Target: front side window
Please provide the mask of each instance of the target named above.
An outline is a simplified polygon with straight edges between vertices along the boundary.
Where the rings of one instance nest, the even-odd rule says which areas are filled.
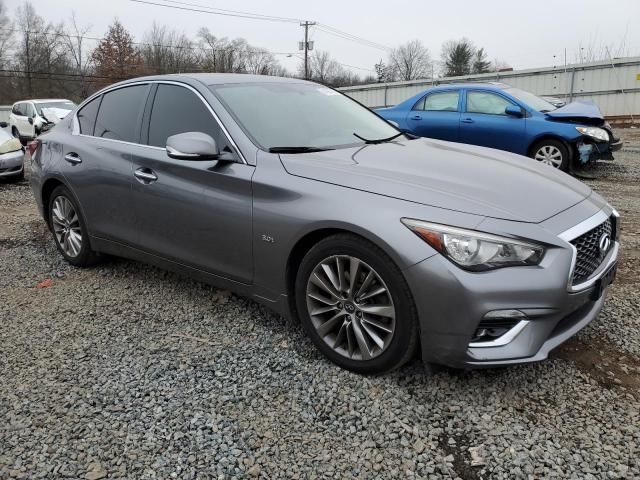
[[[499,115],[506,115],[505,108],[513,105],[513,104],[501,96],[488,92],[471,91],[467,93],[467,107],[466,111],[469,113],[477,113]]]
[[[414,107],[415,110],[434,111],[448,111],[457,112],[459,99],[459,91],[452,91],[450,92],[433,93],[428,95]]]
[[[246,83],[211,85],[211,89],[218,97],[256,145],[265,150],[282,147],[337,148],[357,145],[361,145],[365,142],[354,135],[371,140],[385,139],[398,135],[399,131],[368,109],[338,92],[323,86],[315,84],[280,82],[267,82],[263,83]]]
[[[13,105],[12,113],[15,115],[19,115],[22,116],[21,105],[20,103]]]
[[[134,86],[119,88],[115,90],[105,93],[99,108],[95,125],[94,135],[97,137],[134,143],[138,141],[138,137],[140,118],[147,97],[148,85],[134,85]]]
[[[96,119],[102,96],[99,96],[89,102],[80,109],[77,115],[80,131],[81,134],[86,135],[93,136]]]
[[[216,120],[200,98],[187,88],[176,85],[160,84],[155,96],[149,123],[148,145],[164,148],[168,137],[185,132],[201,132],[210,135],[216,142],[220,151],[230,150],[228,142]]]

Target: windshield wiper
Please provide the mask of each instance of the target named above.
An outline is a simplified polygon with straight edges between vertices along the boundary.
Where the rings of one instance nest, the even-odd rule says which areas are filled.
[[[315,147],[299,146],[290,146],[286,147],[271,147],[267,150],[272,153],[286,153],[290,154],[318,152],[332,150],[334,149],[329,148]]]
[[[365,144],[378,144],[391,141],[400,136],[403,135],[403,131],[390,137],[381,139],[367,139],[361,136],[356,133],[353,133],[354,136],[361,140],[365,142]]]

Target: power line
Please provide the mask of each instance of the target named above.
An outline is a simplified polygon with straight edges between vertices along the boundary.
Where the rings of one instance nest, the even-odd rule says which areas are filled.
[[[160,0],[166,3],[171,3],[196,7],[201,7],[210,10],[236,14],[249,16],[254,17],[259,17],[264,20],[283,21],[287,22],[296,23],[303,20],[293,18],[259,14],[249,12],[232,10],[224,9],[216,7],[211,7],[206,5],[198,4],[175,0]]]
[[[325,24],[317,23],[317,28],[325,33],[329,34],[371,47],[386,51],[392,50],[392,48],[388,46],[348,33],[329,26]]]
[[[296,23],[301,20],[295,19],[288,19],[284,17],[277,17],[263,16],[258,14],[244,13],[231,13],[231,11],[216,11],[209,9],[212,7],[205,7],[201,5],[184,2],[178,2],[174,0],[162,0],[165,1],[172,1],[175,3],[179,3],[182,5],[187,5],[189,6],[170,5],[163,3],[159,3],[146,0],[129,0],[132,2],[166,7],[181,10],[191,11],[201,13],[208,13],[210,14],[258,20],[292,23]]]

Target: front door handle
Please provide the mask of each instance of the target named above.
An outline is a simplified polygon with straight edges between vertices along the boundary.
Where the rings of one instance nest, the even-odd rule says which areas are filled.
[[[147,184],[151,183],[156,181],[158,177],[155,174],[151,169],[147,168],[140,168],[134,171],[134,175],[140,183]]]
[[[82,163],[82,160],[78,154],[74,152],[70,152],[65,155],[64,160],[73,165],[77,164]]]
[[[413,120],[422,120],[422,116],[418,115],[415,115],[410,118]]]
[[[471,118],[465,118],[460,121],[463,123],[474,123],[474,120]]]

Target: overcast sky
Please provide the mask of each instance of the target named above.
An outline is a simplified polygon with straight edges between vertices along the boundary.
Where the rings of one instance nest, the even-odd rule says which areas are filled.
[[[606,45],[613,48],[615,54],[623,44],[630,55],[640,55],[640,0],[577,0],[533,1],[513,0],[422,1],[320,0],[313,1],[275,0],[181,0],[187,3],[275,16],[290,17],[316,21],[384,45],[394,46],[412,39],[420,39],[429,49],[434,59],[439,59],[441,43],[464,36],[486,49],[490,59],[500,59],[517,68],[557,65],[563,64],[565,47],[570,61],[576,57],[579,45],[601,49]],[[116,16],[139,41],[154,20],[194,37],[200,27],[207,26],[216,36],[243,37],[253,45],[277,52],[297,52],[298,41],[302,39],[303,29],[295,23],[270,22],[192,12],[122,0],[31,0],[37,12],[49,21],[66,21],[74,10],[81,25],[91,25],[91,36],[101,37]],[[312,29],[311,36],[317,49],[328,50],[336,60],[342,63],[369,69],[387,55],[384,51],[330,35],[317,29]],[[295,69],[297,59],[279,55],[278,59],[288,68]],[[12,16],[23,0],[4,0]],[[148,0],[159,3],[164,0]]]

